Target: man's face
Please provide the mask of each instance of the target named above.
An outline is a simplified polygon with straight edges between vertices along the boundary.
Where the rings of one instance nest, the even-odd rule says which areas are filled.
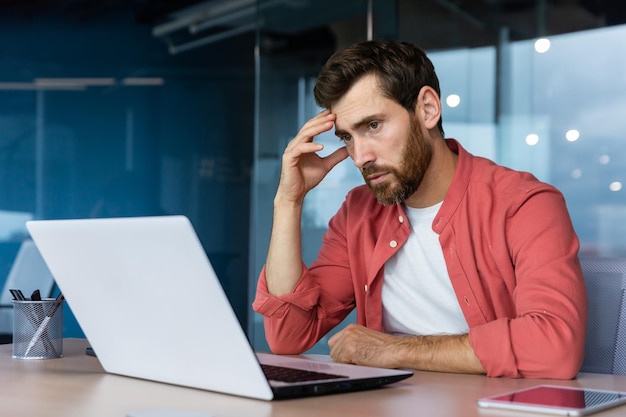
[[[377,166],[374,162],[361,170],[366,183],[372,191],[379,202],[384,205],[390,205],[403,202],[413,194],[417,190],[423,179],[430,162],[432,155],[432,150],[429,144],[425,141],[420,129],[419,124],[414,118],[410,124],[410,129],[403,148],[400,152],[401,156],[401,162],[396,166]],[[369,179],[381,172],[391,172],[391,180],[373,184]]]
[[[361,172],[366,183],[381,204],[388,205],[403,202],[416,192],[424,177],[432,156],[432,148],[423,136],[420,125],[416,118],[400,105],[380,93],[374,76],[366,76],[355,83],[353,87],[333,106],[332,110],[337,116],[335,124],[337,136],[345,142],[349,154]]]

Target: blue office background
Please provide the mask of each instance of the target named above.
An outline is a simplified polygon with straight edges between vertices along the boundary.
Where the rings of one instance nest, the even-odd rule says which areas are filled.
[[[248,310],[258,272],[264,262],[271,225],[272,199],[280,172],[280,157],[285,145],[315,110],[310,95],[311,83],[326,55],[337,47],[365,38],[366,1],[335,2],[331,8],[326,0],[314,2],[316,14],[310,8],[274,10],[282,19],[263,18],[262,37],[250,32],[185,53],[170,55],[163,41],[152,36],[150,26],[136,23],[132,10],[81,20],[59,14],[42,17],[0,15],[0,278],[5,276],[24,234],[23,217],[54,218],[162,213],[185,214],[193,221],[242,324],[250,316],[248,330],[257,348],[265,348],[261,318]],[[439,41],[451,41],[452,50],[429,50],[442,80],[442,94],[459,94],[461,105],[443,109],[447,134],[458,138],[471,151],[518,169],[527,170],[563,190],[585,253],[624,256],[624,212],[624,95],[623,26],[552,37],[553,49],[544,55],[535,51],[532,39],[493,39],[483,48],[457,48],[463,29],[446,15],[441,31],[430,31]],[[333,212],[353,180],[329,177],[306,201],[304,256],[307,261],[315,255],[329,214]],[[406,13],[429,2],[402,1],[404,13],[394,9],[392,1],[373,1],[389,13],[376,12],[375,28],[390,24],[385,32],[422,45],[430,40],[413,31],[429,13]],[[33,88],[36,79],[95,78],[94,83],[79,89],[66,85]],[[126,83],[127,78],[163,80],[160,84],[141,86]],[[335,173],[350,173],[361,181],[347,160]],[[581,134],[574,140],[564,135],[570,130]],[[534,133],[540,141],[530,144],[527,134]],[[76,327],[68,325],[67,336],[75,335]],[[275,35],[284,31],[295,36]]]
[[[165,44],[152,36],[150,26],[137,24],[131,9],[92,20],[78,19],[63,15],[39,16],[0,16],[0,230],[0,277],[6,277],[21,241],[26,235],[22,219],[27,218],[69,218],[164,214],[185,214],[193,222],[240,320],[244,323],[248,308],[247,283],[250,178],[253,143],[254,69],[254,35],[244,34],[227,42],[205,47],[201,53],[170,55]],[[83,335],[67,306],[64,336],[69,337]],[[62,79],[92,79],[81,87],[59,84]],[[126,84],[129,78],[150,81],[149,85]],[[57,84],[45,86],[46,79],[53,79]],[[194,288],[180,288],[182,294]]]

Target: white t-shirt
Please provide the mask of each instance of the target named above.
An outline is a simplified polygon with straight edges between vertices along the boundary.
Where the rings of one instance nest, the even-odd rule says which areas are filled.
[[[421,335],[444,334],[462,334],[468,332],[468,326],[458,302],[449,278],[438,235],[432,229],[432,223],[442,203],[421,210],[404,206],[413,230],[405,244],[385,265],[382,293],[383,315],[383,325],[386,332],[400,334]]]

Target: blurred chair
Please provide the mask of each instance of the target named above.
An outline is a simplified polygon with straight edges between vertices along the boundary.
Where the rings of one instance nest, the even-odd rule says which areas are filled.
[[[589,303],[589,310],[587,336],[584,361],[581,370],[583,372],[626,375],[626,258],[590,257],[580,257],[581,264],[587,288]]]
[[[31,239],[27,239],[22,242],[8,275],[1,293],[0,294],[0,343],[11,343],[13,330],[13,313],[12,296],[9,289],[18,289],[22,291],[26,297],[30,297],[34,290],[39,289],[42,297],[50,297],[54,288],[55,282],[53,277],[35,245]]]

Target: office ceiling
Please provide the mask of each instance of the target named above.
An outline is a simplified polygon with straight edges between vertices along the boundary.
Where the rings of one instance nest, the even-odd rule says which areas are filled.
[[[151,24],[182,8],[190,6],[201,2],[201,0],[0,0],[0,15],[11,15],[15,17],[30,18],[45,15],[63,17],[77,21],[87,21],[101,18],[118,11],[133,8],[137,22]]]
[[[432,49],[452,47],[473,47],[492,43],[501,27],[508,28],[512,39],[521,39],[544,35],[552,35],[626,23],[626,2],[619,0],[398,0],[400,21],[400,37],[419,42],[423,48]],[[118,11],[131,9],[137,24],[152,26],[171,20],[178,11],[210,4],[238,3],[250,5],[251,0],[12,0],[0,0],[0,15],[22,18],[50,15],[79,22],[103,18]],[[364,10],[368,0],[265,0],[275,5],[274,27],[269,30],[288,31],[298,26],[301,30],[309,30],[307,23],[314,25],[333,15],[341,16],[344,8],[349,13],[358,10]],[[301,15],[296,14],[309,9],[306,13]],[[225,28],[236,23],[232,21]],[[387,0],[373,0],[380,2]]]

